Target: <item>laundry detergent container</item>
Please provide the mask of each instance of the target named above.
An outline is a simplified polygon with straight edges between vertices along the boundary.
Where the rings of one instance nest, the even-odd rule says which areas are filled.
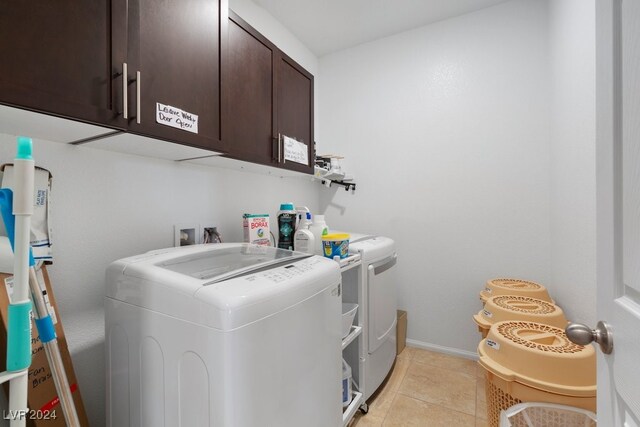
[[[561,308],[553,303],[529,297],[509,295],[501,295],[488,298],[483,309],[472,317],[478,326],[478,330],[482,334],[482,338],[486,337],[491,326],[495,323],[508,320],[515,321],[532,321],[549,325],[564,329],[567,324],[567,320]]]
[[[509,295],[524,296],[538,299],[549,302],[554,303],[549,294],[545,286],[542,285],[535,282],[511,278],[498,278],[494,279],[491,279],[486,282],[485,289],[481,291],[479,297],[484,305],[489,297],[501,295]]]
[[[567,337],[562,329],[552,326],[534,322],[516,321],[506,321],[493,324],[486,338],[481,341],[478,347],[479,363],[486,372],[486,385],[487,419],[490,426],[499,427],[500,412],[522,402],[546,402],[581,408],[596,412],[596,355],[593,347],[574,344]]]

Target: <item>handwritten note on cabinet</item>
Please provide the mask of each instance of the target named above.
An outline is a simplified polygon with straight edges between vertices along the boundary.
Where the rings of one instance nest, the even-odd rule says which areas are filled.
[[[156,105],[156,121],[157,123],[169,126],[197,134],[198,132],[198,115],[184,111],[184,110],[157,102]]]
[[[294,139],[283,135],[283,144],[284,158],[285,160],[307,165],[309,164],[308,153],[308,145],[302,142],[297,141]]]

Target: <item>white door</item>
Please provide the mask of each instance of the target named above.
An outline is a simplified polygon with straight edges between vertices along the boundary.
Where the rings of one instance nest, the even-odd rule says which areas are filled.
[[[598,317],[610,324],[614,344],[613,351],[608,356],[598,351],[598,425],[603,426],[617,426],[640,427],[640,0],[597,0],[596,5],[596,51],[597,59],[596,82],[597,118],[597,253]]]

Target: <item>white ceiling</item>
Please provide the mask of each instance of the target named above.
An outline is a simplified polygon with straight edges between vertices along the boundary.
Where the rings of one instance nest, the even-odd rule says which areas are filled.
[[[270,13],[296,36],[316,55],[320,56],[441,20],[478,10],[506,1],[507,0],[252,0]]]

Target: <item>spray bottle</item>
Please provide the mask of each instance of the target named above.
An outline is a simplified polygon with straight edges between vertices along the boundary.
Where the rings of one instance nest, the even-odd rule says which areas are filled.
[[[301,220],[298,229],[294,235],[294,247],[296,251],[298,251],[313,254],[315,251],[315,239],[314,234],[310,231],[311,219],[311,212],[305,212],[305,218]]]

